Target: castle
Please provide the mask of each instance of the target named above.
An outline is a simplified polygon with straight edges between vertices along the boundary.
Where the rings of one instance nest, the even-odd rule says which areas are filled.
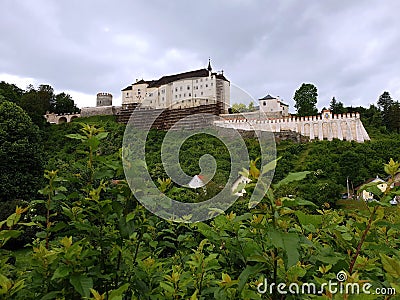
[[[204,118],[201,124],[191,124],[198,121],[188,121],[185,128],[197,128],[211,123],[218,127],[238,129],[244,131],[271,131],[275,133],[291,132],[306,137],[310,140],[331,140],[335,138],[342,140],[362,142],[370,139],[361,121],[359,113],[333,114],[328,110],[324,110],[321,115],[301,117],[291,116],[289,112],[289,105],[285,104],[280,98],[269,95],[259,99],[259,111],[248,112],[237,114],[229,114],[230,100],[230,81],[224,76],[223,71],[217,73],[212,71],[210,60],[207,68],[171,75],[167,75],[155,80],[137,80],[122,90],[122,107],[112,105],[112,95],[108,93],[97,93],[96,107],[85,107],[81,109],[81,114],[75,114],[70,116],[49,114],[45,116],[49,122],[58,124],[64,122],[68,122],[77,117],[84,117],[96,115],[117,115],[117,122],[126,123],[130,120],[131,115],[135,110],[135,120],[131,120],[135,126],[143,127],[150,126],[162,130],[168,130],[178,121],[194,114],[220,115],[220,119]],[[154,114],[158,116],[155,120],[151,118]],[[154,120],[153,124],[147,124],[150,120]]]
[[[171,75],[164,76],[156,80],[136,80],[136,82],[128,86],[122,90],[122,110],[132,107],[143,109],[181,109],[202,106],[202,105],[221,104],[221,113],[227,113],[230,103],[230,83],[223,74],[223,71],[219,73],[213,72],[210,60],[207,68]]]

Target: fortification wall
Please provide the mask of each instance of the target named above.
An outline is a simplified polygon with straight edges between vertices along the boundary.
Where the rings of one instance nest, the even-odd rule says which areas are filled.
[[[117,121],[126,124],[130,120],[131,114],[135,111],[134,117],[131,121],[132,126],[139,128],[146,128],[150,126],[153,129],[168,130],[178,121],[188,116],[196,114],[202,114],[217,115],[222,111],[221,105],[217,103],[217,104],[202,105],[190,108],[174,109],[142,109],[136,111],[133,107],[128,109],[122,110],[120,112],[117,116]],[[201,128],[207,125],[211,125],[214,120],[210,118],[197,118],[195,119],[186,120],[180,127],[187,129]],[[152,121],[156,118],[154,122]]]
[[[52,124],[59,124],[71,122],[74,119],[80,117],[80,115],[79,113],[67,114],[63,114],[47,113],[47,114],[43,116],[46,118],[46,121]]]
[[[216,121],[214,125],[222,127],[229,127],[244,130],[256,130],[277,132],[286,131],[293,131],[307,137],[311,140],[325,140],[323,139],[331,140],[335,138],[342,140],[362,142],[370,139],[360,119],[359,113],[338,114],[338,115],[327,112],[322,115],[302,117],[289,117],[273,119],[252,119],[246,120],[240,115],[236,118],[232,118],[232,114],[226,121]]]
[[[97,107],[85,107],[81,109],[81,117],[88,117],[98,115],[116,115],[121,109],[121,107],[117,106],[101,106]]]

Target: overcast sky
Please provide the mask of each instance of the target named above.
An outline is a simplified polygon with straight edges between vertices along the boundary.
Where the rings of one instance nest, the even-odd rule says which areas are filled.
[[[56,1],[46,0],[0,0],[0,79],[25,89],[28,84],[51,84],[57,92],[68,91],[80,107],[94,106],[97,92],[111,92],[117,105],[121,103],[121,90],[137,78],[156,79],[162,76],[206,67],[210,56],[214,71],[222,70],[231,83],[243,89],[256,99],[269,94],[280,97],[293,108],[293,95],[303,82],[316,84],[318,91],[318,109],[328,105],[333,96],[347,105],[368,105],[375,102],[383,91],[388,90],[394,99],[400,100],[400,0],[371,1],[363,0],[281,0],[277,1],[235,0],[205,0],[199,1],[169,0],[125,1],[81,0]]]

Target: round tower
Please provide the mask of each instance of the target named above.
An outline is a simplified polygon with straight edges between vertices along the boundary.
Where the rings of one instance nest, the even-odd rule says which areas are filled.
[[[97,96],[96,107],[105,106],[112,106],[112,94],[108,93],[98,93]]]

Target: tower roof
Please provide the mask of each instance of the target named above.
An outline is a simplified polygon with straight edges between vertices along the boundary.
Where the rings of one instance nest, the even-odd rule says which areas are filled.
[[[211,72],[212,70],[210,58],[209,59],[207,70]]]
[[[268,95],[264,97],[259,99],[260,100],[265,100],[276,99],[276,97],[274,97],[268,94]]]

